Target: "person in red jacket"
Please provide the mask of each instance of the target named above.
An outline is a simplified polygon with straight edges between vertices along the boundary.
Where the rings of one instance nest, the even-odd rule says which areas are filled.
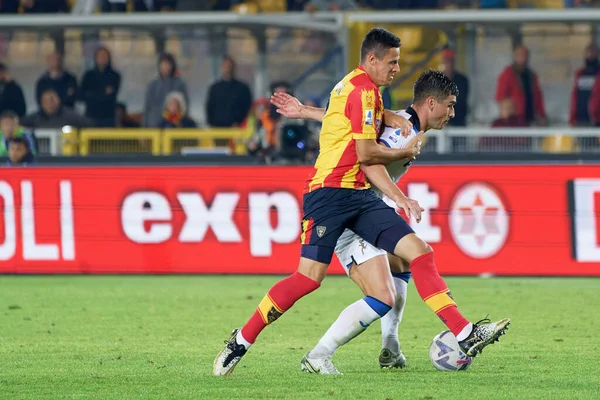
[[[569,120],[570,126],[591,126],[600,122],[600,91],[598,86],[600,82],[599,76],[600,72],[599,49],[595,44],[591,44],[586,47],[584,55],[584,66],[576,71],[574,84],[571,93],[571,98]]]
[[[497,86],[496,101],[499,102],[507,98],[511,98],[515,104],[516,110],[516,115],[525,122],[529,124],[536,123],[543,126],[547,124],[545,109],[543,99],[543,95],[539,83],[537,75],[529,66],[529,51],[524,45],[518,45],[514,51],[514,63],[506,68],[499,76]]]

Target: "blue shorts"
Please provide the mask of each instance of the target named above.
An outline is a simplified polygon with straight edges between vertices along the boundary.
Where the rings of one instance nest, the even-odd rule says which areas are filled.
[[[414,232],[407,222],[401,217],[371,190],[362,190],[331,188],[322,188],[304,195],[303,204],[304,216],[302,222],[302,228],[301,241],[302,245],[301,256],[321,263],[330,264],[337,241],[346,228],[350,229],[369,243],[388,252],[393,254],[396,245],[401,238]]]

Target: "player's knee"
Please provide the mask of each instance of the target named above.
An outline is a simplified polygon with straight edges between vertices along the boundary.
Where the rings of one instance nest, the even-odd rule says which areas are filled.
[[[397,295],[394,287],[391,288],[387,288],[378,290],[378,292],[371,296],[376,298],[376,299],[390,307],[393,307],[396,301],[396,297]]]
[[[433,252],[433,248],[431,246],[414,234],[406,236],[400,240],[396,246],[394,253],[396,256],[400,257],[406,261],[406,262],[411,263],[415,259],[425,254]]]

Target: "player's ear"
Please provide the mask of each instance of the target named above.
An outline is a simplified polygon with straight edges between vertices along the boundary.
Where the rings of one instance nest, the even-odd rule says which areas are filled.
[[[374,65],[376,63],[377,59],[376,55],[373,53],[369,53],[367,57],[368,61],[369,64]]]
[[[430,111],[433,111],[435,107],[436,103],[436,99],[435,101],[434,97],[431,96],[427,98],[427,104]]]

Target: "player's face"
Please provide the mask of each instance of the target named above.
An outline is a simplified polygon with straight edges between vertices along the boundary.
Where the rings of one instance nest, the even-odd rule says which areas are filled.
[[[5,117],[7,118],[3,118],[0,122],[0,128],[2,132],[5,136],[11,136],[15,133],[17,126],[17,120],[13,118]]]
[[[452,95],[447,97],[443,102],[437,102],[434,98],[433,102],[435,103],[433,108],[432,113],[430,120],[432,129],[442,129],[455,115],[454,107],[456,103],[456,96]]]
[[[387,86],[391,84],[397,72],[399,72],[399,64],[400,48],[390,48],[382,59],[379,59],[375,56],[373,56],[374,60],[374,76],[371,77],[378,86]]]

